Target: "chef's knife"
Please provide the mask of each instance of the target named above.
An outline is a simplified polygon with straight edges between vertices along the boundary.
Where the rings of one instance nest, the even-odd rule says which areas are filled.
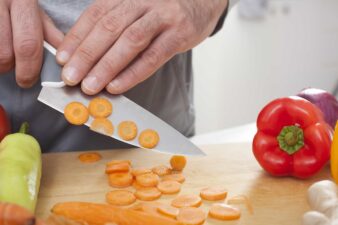
[[[188,139],[176,130],[166,123],[140,106],[130,100],[122,95],[112,95],[104,91],[95,96],[90,96],[83,94],[79,87],[69,87],[65,85],[61,79],[61,66],[56,61],[55,57],[56,51],[52,46],[45,42],[44,43],[44,61],[41,72],[41,79],[42,89],[37,100],[62,113],[63,113],[66,105],[71,102],[76,101],[83,103],[84,105],[88,105],[91,99],[95,97],[103,97],[109,99],[113,106],[113,112],[108,119],[113,123],[115,127],[121,122],[127,120],[133,121],[137,124],[139,132],[148,128],[156,130],[160,136],[160,140],[157,146],[153,149],[164,153],[190,155],[204,155],[204,153]],[[126,143],[139,147],[141,147],[138,142],[137,138],[131,141],[124,141],[115,132],[111,137]],[[89,127],[93,120],[91,116],[85,125]]]

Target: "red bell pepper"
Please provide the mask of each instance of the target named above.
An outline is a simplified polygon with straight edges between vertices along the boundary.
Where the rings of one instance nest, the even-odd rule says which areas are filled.
[[[258,130],[253,141],[253,153],[260,165],[270,174],[276,176],[291,176],[299,178],[308,178],[320,170],[328,161],[330,157],[330,149],[333,131],[329,125],[325,122],[322,112],[314,105],[305,99],[297,97],[287,97],[274,100],[264,107],[260,113],[257,120],[257,126]]]
[[[7,115],[3,107],[0,104],[0,141],[8,134],[10,133],[10,123],[8,119]]]

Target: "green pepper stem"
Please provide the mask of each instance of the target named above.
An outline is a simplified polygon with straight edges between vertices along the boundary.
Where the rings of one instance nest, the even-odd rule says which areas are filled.
[[[296,126],[285,126],[281,131],[277,139],[279,143],[279,147],[284,151],[290,155],[294,154],[296,152],[304,146],[304,136],[303,131],[300,127]]]
[[[29,126],[28,122],[24,122],[24,124],[23,122],[19,130],[19,133],[27,134],[28,132]]]

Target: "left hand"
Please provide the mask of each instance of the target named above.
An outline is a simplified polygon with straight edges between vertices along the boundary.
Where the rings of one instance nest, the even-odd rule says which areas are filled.
[[[82,90],[87,94],[93,95],[106,88],[111,94],[119,94],[128,90],[149,77],[172,57],[178,53],[184,52],[192,48],[209,36],[215,27],[229,0],[108,0],[96,0],[82,15],[66,36],[64,40],[58,49],[57,56],[58,62],[64,66],[62,77],[66,84],[73,86],[81,83]]]

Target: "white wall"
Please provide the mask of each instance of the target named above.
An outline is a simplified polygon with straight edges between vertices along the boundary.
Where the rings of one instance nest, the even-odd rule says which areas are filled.
[[[195,93],[195,103],[197,120],[196,125],[198,134],[244,124],[255,121],[258,112],[266,103],[276,97],[291,95],[296,93],[303,88],[311,86],[325,89],[331,91],[338,82],[338,0],[289,0],[277,1],[269,1],[268,12],[264,20],[256,21],[246,21],[239,18],[236,5],[231,11],[221,32],[214,37],[210,38],[194,49]],[[282,13],[288,8],[288,14]]]

